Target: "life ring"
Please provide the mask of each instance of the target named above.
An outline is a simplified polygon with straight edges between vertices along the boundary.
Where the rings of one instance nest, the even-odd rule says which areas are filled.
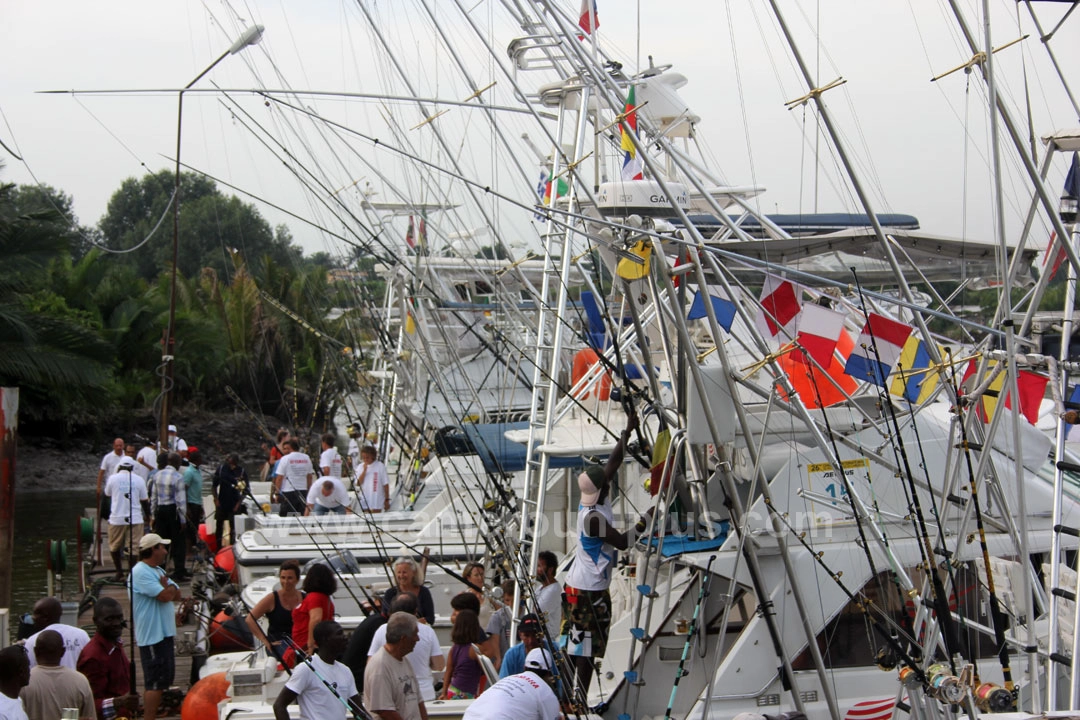
[[[592,367],[600,362],[599,355],[594,348],[583,348],[576,353],[573,360],[571,380],[571,386],[577,385],[580,380],[587,375]],[[603,401],[609,401],[612,384],[611,373],[605,372],[596,384],[576,394],[577,399],[584,399],[590,397],[593,387],[597,390],[598,398]]]

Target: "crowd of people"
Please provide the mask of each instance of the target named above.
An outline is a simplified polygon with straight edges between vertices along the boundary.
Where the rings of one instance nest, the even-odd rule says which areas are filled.
[[[470,562],[461,572],[464,589],[451,599],[451,645],[445,657],[431,625],[435,622],[434,602],[417,561],[403,555],[392,562],[394,585],[374,602],[373,612],[348,637],[335,618],[336,572],[326,564],[312,564],[303,576],[296,560],[279,567],[280,588],[258,601],[245,620],[254,638],[293,672],[274,705],[276,718],[288,718],[288,705],[297,700],[305,717],[347,717],[350,703],[359,703],[383,720],[427,718],[425,703],[440,699],[475,699],[465,718],[559,718],[554,653],[566,654],[572,672],[559,687],[588,690],[596,658],[603,656],[611,620],[609,588],[616,549],[626,549],[634,536],[615,528],[609,497],[634,421],[633,417],[605,466],[591,466],[579,475],[578,547],[563,588],[555,578],[559,558],[549,551],[540,552],[530,604],[515,606],[515,582],[509,580],[490,593],[484,565]],[[118,437],[101,464],[99,480],[108,503],[108,547],[120,580],[126,549],[135,639],[144,672],[143,715],[155,719],[163,692],[174,681],[176,627],[172,604],[182,597],[178,582],[186,579],[186,546],[200,540],[194,530],[203,519],[202,452],[186,444],[171,425],[169,449],[158,453],[152,443],[137,452]],[[79,707],[81,717],[133,717],[138,705],[120,635],[125,620],[120,604],[106,596],[94,607],[95,639],[80,629],[59,623],[61,603],[48,597],[34,608],[35,632],[21,648],[0,650],[0,719],[55,718],[59,708]],[[322,436],[317,467],[286,429],[279,432],[268,458],[268,471],[282,515],[345,513],[350,502],[342,478],[352,477],[362,512],[378,513],[391,507],[387,474],[373,447],[361,445],[359,428],[351,425],[348,455],[341,457],[332,434]],[[211,488],[216,512],[215,539],[221,544],[225,528],[241,509],[248,477],[235,453],[214,472]],[[520,618],[514,643],[509,635],[515,617]]]

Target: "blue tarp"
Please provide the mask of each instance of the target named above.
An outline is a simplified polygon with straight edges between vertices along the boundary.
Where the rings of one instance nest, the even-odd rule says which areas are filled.
[[[509,430],[522,430],[528,428],[528,421],[509,423],[479,424],[466,423],[463,427],[469,439],[477,450],[487,472],[515,472],[525,469],[526,447],[524,443],[513,442],[506,439],[504,433]],[[568,468],[581,467],[594,459],[587,460],[581,456],[571,457],[552,457],[549,464],[550,468]]]

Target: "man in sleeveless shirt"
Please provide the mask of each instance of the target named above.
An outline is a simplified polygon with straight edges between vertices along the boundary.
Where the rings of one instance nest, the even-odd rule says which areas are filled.
[[[594,658],[604,656],[611,619],[611,601],[609,590],[617,550],[627,550],[632,539],[628,533],[619,532],[615,527],[610,492],[623,461],[625,445],[638,424],[636,414],[632,413],[619,441],[613,449],[605,466],[589,466],[579,475],[578,482],[581,495],[577,525],[579,538],[574,560],[566,577],[563,598],[563,622],[561,632],[564,647],[574,664],[577,684],[587,693],[594,670]]]

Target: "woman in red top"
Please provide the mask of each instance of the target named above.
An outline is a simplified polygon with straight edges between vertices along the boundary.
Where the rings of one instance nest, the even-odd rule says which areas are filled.
[[[331,597],[337,588],[334,572],[329,566],[320,563],[312,566],[308,571],[303,582],[302,589],[305,594],[303,601],[292,612],[293,623],[292,638],[296,648],[302,649],[309,656],[315,651],[314,632],[315,625],[324,620],[333,620],[335,612]],[[288,659],[293,660],[291,652]]]

